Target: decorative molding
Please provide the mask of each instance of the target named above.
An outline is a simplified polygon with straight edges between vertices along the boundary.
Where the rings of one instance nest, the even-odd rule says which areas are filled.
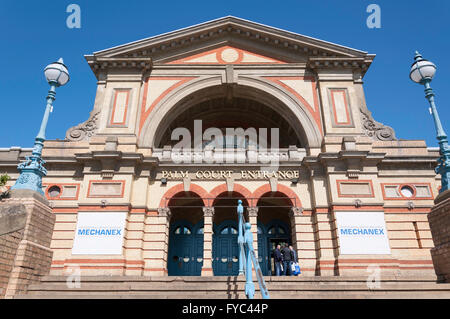
[[[328,88],[328,94],[330,102],[330,108],[332,123],[332,127],[354,127],[353,117],[351,112],[350,97],[347,88]],[[338,94],[341,94],[341,98],[340,100]]]
[[[338,197],[375,197],[374,190],[372,180],[336,180],[337,189]]]
[[[303,208],[301,207],[297,207],[293,206],[295,207],[291,207],[290,212],[291,216],[293,216],[294,217],[303,215]]]
[[[203,208],[204,217],[213,217],[214,213],[214,207],[203,207],[202,210]]]
[[[257,217],[258,215],[258,213],[259,207],[249,207],[247,208],[248,216],[251,217]]]
[[[123,198],[125,185],[125,180],[90,180],[88,185],[87,198]]]
[[[86,55],[85,58],[94,73],[99,80],[100,78],[100,72],[107,72],[111,69],[126,69],[135,70],[143,74],[151,69],[153,62],[151,58],[146,56],[138,57],[102,57],[94,55]]]
[[[169,217],[171,216],[171,212],[170,208],[166,207],[160,207],[157,209],[158,215],[158,216],[163,217]]]
[[[390,127],[376,121],[374,119],[371,114],[369,110],[364,111],[360,108],[362,125],[364,131],[366,135],[370,137],[374,140],[385,141],[390,141],[397,140],[394,130]]]
[[[381,183],[381,188],[384,201],[385,200],[430,200],[434,199],[434,197],[431,184],[429,183]],[[405,186],[409,187],[413,192],[412,196],[408,197],[404,196],[401,192],[402,187],[406,187]],[[418,192],[418,188],[424,188],[427,190],[427,194],[421,194],[421,192]],[[391,188],[395,193],[395,197],[387,191],[387,188]]]
[[[354,206],[357,208],[361,207],[362,203],[363,202],[359,199],[355,199],[353,202]]]
[[[66,138],[70,141],[80,141],[87,140],[96,133],[98,127],[98,123],[99,117],[101,110],[94,113],[94,109],[90,114],[90,116],[88,120],[76,126],[69,129],[66,134]]]

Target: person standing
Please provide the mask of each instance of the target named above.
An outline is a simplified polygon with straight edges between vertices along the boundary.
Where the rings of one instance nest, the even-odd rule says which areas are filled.
[[[283,261],[281,252],[280,248],[282,247],[279,245],[277,245],[273,253],[275,268],[275,275],[277,276],[281,276],[282,269],[281,268],[282,261]]]
[[[290,244],[289,248],[291,252],[292,265],[293,264],[298,264],[298,258],[297,253]],[[299,273],[294,274],[297,276],[298,274]]]
[[[287,243],[284,248],[283,248],[281,252],[283,257],[283,275],[288,276],[292,276],[292,268],[291,270],[292,263],[291,250],[290,252],[289,246]]]

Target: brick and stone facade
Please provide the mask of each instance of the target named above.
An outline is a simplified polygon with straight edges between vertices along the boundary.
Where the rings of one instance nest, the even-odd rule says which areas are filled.
[[[367,275],[368,266],[377,265],[385,274],[418,276],[434,274],[430,250],[434,247],[427,216],[434,204],[440,182],[433,170],[439,152],[420,141],[397,140],[393,129],[374,120],[366,104],[363,87],[363,78],[374,58],[372,54],[232,17],[228,17],[94,53],[85,57],[97,79],[97,93],[89,119],[68,129],[65,140],[46,140],[43,152],[48,174],[43,180],[46,197],[52,204],[52,218],[56,218],[49,248],[53,252],[50,274],[63,275],[78,267],[83,275],[112,275],[171,276],[171,268],[190,262],[200,263],[199,273],[203,276],[212,276],[219,259],[215,252],[219,225],[236,219],[236,199],[244,200],[246,219],[251,222],[255,245],[261,237],[266,241],[255,247],[262,263],[270,263],[270,246],[276,238],[270,233],[272,225],[285,225],[283,238],[297,249],[303,276],[344,276]],[[194,119],[201,119],[208,127],[233,127],[280,128],[280,146],[270,151],[253,147],[235,148],[233,164],[206,161],[217,155],[216,151],[199,151],[193,147],[180,154],[170,136],[175,127],[184,127],[193,132]],[[339,229],[340,218],[352,213],[382,216],[386,228],[388,245],[386,253],[341,253],[345,244]],[[83,218],[94,223],[103,216],[124,216],[121,243],[117,244],[114,253],[103,251],[92,253],[84,246],[76,247]],[[173,256],[172,226],[183,224],[198,231],[203,240],[192,244],[199,255]],[[12,148],[0,150],[0,171],[12,177],[9,186],[18,178],[16,165],[30,153],[31,149]],[[277,174],[262,171],[261,158],[278,159]],[[17,245],[21,234],[2,238],[7,245]],[[191,163],[179,163],[181,157],[193,159]],[[45,249],[38,253],[51,253]]]

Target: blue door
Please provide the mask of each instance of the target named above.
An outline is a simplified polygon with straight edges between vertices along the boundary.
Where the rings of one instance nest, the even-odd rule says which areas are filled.
[[[234,276],[238,275],[239,269],[239,250],[237,240],[238,235],[237,226],[237,222],[229,220],[222,223],[214,228],[213,241],[213,271],[215,276]]]
[[[203,263],[203,223],[201,222],[194,226],[190,223],[186,221],[179,221],[171,225],[169,232],[168,271],[168,276],[200,276]]]
[[[268,253],[268,239],[266,231],[264,226],[262,223],[258,223],[257,231],[258,233],[258,260],[260,268],[264,276],[268,276],[271,275],[270,270],[270,257]]]

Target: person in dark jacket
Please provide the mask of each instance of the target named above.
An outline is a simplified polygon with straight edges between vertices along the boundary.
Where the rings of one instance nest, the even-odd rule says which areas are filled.
[[[275,270],[275,275],[277,276],[281,276],[282,271],[281,268],[282,261],[283,261],[281,252],[280,248],[282,247],[279,245],[277,245],[276,248],[273,253],[274,258]]]
[[[291,270],[292,262],[291,251],[288,244],[286,244],[284,248],[281,251],[281,253],[283,257],[283,275],[286,276],[292,276],[292,268]]]
[[[291,252],[292,263],[298,263],[298,258],[297,253],[290,244],[289,248]],[[298,275],[297,273],[296,276]]]
[[[298,259],[297,252],[292,248],[294,247],[290,245],[289,248],[291,252],[291,258],[294,263],[298,263]]]

